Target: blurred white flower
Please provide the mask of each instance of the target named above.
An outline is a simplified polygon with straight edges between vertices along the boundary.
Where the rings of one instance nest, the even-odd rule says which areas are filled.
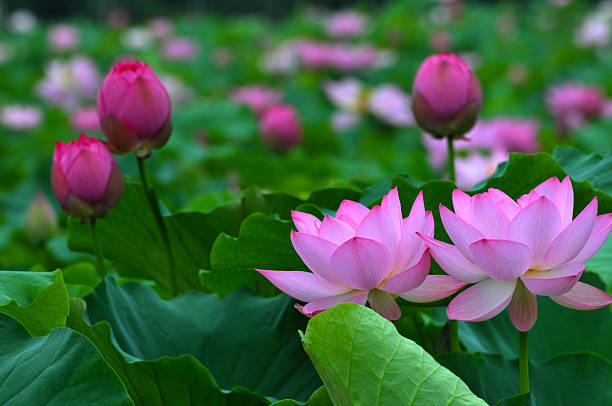
[[[125,47],[129,49],[138,50],[143,49],[147,47],[152,43],[153,37],[149,30],[141,27],[134,27],[126,31],[121,40],[121,42]]]
[[[36,28],[37,24],[37,20],[33,13],[28,10],[24,9],[14,11],[9,17],[8,20],[8,26],[11,31],[18,33],[27,33],[32,31]]]
[[[0,112],[0,122],[5,126],[14,130],[28,130],[38,127],[42,119],[42,113],[41,109],[35,106],[27,105],[20,105],[16,104],[14,105],[8,105],[3,107]]]

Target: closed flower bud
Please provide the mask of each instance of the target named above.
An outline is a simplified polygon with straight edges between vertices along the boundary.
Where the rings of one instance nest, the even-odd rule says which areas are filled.
[[[147,157],[150,153],[150,149],[159,148],[166,144],[171,134],[172,129],[171,118],[171,104],[167,91],[159,79],[146,63],[134,62],[130,63],[118,63],[105,78],[98,93],[97,109],[101,127],[108,139],[109,145],[113,152],[123,154],[133,151],[140,157]]]
[[[303,137],[302,130],[296,111],[291,106],[278,104],[269,109],[261,118],[260,127],[264,142],[273,150],[277,152],[285,152],[300,143]]]
[[[54,154],[51,178],[53,191],[63,209],[69,214],[81,218],[85,223],[95,218],[104,216],[108,211],[119,203],[124,189],[124,180],[120,169],[115,159],[105,144],[100,140],[81,135],[78,141],[72,141],[68,144],[57,142]]]
[[[43,193],[39,191],[35,195],[28,207],[26,212],[25,223],[25,229],[33,241],[38,242],[46,241],[54,236],[58,231],[58,218],[55,210],[49,201]]]
[[[416,120],[423,129],[439,138],[446,137],[459,137],[469,131],[475,123],[482,103],[482,90],[478,79],[467,64],[456,55],[443,53],[429,57],[423,63],[418,70],[414,81],[412,97],[412,109]]]

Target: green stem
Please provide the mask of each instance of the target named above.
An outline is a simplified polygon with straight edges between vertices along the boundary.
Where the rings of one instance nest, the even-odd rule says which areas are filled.
[[[456,352],[461,352],[461,351],[458,334],[458,322],[455,320],[449,320],[449,339],[451,352],[455,353]]]
[[[520,382],[520,389],[521,393],[529,393],[529,370],[528,347],[528,332],[519,332],[519,360]]]
[[[101,247],[99,241],[97,237],[96,228],[96,219],[93,219],[90,223],[91,227],[94,249],[97,260],[97,270],[98,274],[103,281],[106,276],[106,271],[104,267],[103,256]]]
[[[169,264],[169,292],[171,296],[176,296],[177,292],[177,285],[174,260],[169,237],[166,225],[160,211],[159,203],[156,198],[149,184],[147,174],[145,163],[145,158],[137,157],[140,176],[145,193],[148,199],[160,232],[164,245]]]
[[[447,139],[448,151],[448,166],[449,178],[452,182],[456,182],[455,167],[455,152],[453,142],[453,137],[451,136],[447,136],[446,139]]]

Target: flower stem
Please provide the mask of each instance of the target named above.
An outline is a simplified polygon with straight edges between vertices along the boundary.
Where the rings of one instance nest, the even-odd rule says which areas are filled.
[[[96,228],[96,219],[94,218],[90,223],[91,227],[94,249],[97,260],[97,270],[98,274],[103,281],[106,276],[106,271],[104,267],[103,256],[101,247],[99,241],[97,237]]]
[[[144,162],[145,158],[137,157],[140,176],[145,193],[148,199],[160,232],[164,245],[169,264],[169,292],[171,296],[176,296],[177,292],[177,286],[174,260],[169,237],[166,225],[160,211],[159,203],[156,198],[154,193],[150,186],[148,181],[146,167]]]
[[[459,352],[461,351],[458,334],[458,322],[455,320],[449,320],[449,340],[451,352]]]
[[[456,182],[455,167],[455,152],[453,142],[453,137],[451,136],[447,136],[446,139],[447,139],[448,161],[448,166],[449,178],[452,182]]]
[[[519,332],[519,360],[520,382],[520,389],[521,393],[529,393],[529,370],[528,347],[528,332]]]

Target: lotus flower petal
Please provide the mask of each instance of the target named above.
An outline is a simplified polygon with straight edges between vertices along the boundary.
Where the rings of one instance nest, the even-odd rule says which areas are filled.
[[[448,318],[453,320],[474,321],[482,321],[487,320],[495,316],[505,309],[510,302],[517,283],[516,280],[506,281],[499,281],[488,279],[469,288],[457,295],[450,303],[447,309],[447,314]]]
[[[256,270],[261,274],[280,290],[301,301],[307,302],[331,296],[340,295],[352,290],[343,285],[334,284],[327,281],[312,273],[299,271],[286,271]]]
[[[578,310],[591,310],[603,307],[612,304],[612,296],[607,293],[587,284],[578,281],[569,292],[558,296],[551,296],[550,298],[554,301],[563,306]]]
[[[443,299],[453,294],[467,284],[457,280],[451,276],[443,275],[428,275],[422,284],[415,288],[407,292],[401,293],[399,296],[408,301],[418,303],[424,303],[436,301]]]
[[[475,262],[487,275],[493,279],[503,281],[508,281],[513,280],[522,275],[529,269],[531,255],[531,251],[527,245],[518,242],[505,240],[482,239],[470,245],[470,250],[473,256]]]
[[[359,237],[354,237],[343,244],[335,251],[331,258],[331,262],[332,268],[337,276],[347,285],[355,289],[366,290],[372,289],[377,287],[387,275],[390,269],[390,252],[385,246],[378,242],[370,239]]]

